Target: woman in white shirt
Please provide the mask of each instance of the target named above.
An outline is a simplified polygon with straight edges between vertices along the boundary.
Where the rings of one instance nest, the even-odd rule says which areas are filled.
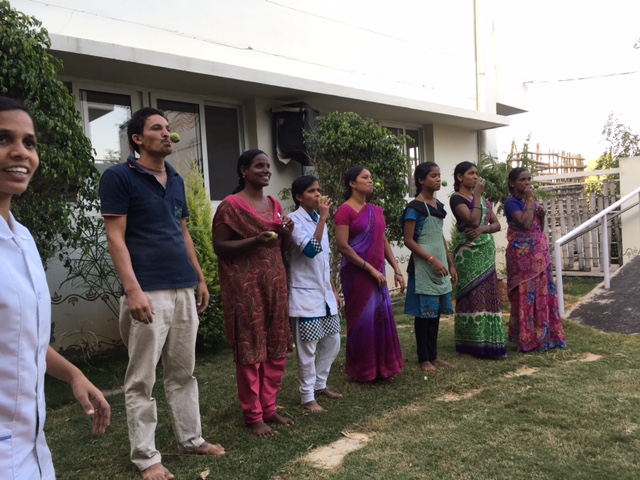
[[[110,408],[102,393],[74,366],[49,346],[51,321],[50,296],[43,267],[34,241],[28,230],[16,221],[10,211],[12,195],[23,194],[39,164],[34,123],[26,108],[15,100],[0,96],[0,272],[0,325],[2,332],[0,339],[0,450],[0,476],[4,479],[23,480],[54,479],[55,475],[49,450],[43,432],[45,421],[44,376],[45,372],[70,384],[76,397],[87,414],[93,417],[93,433],[103,434],[110,421]]]
[[[298,209],[288,216],[294,221],[296,226],[289,251],[290,275],[290,310],[291,328],[296,347],[302,407],[313,413],[320,413],[326,410],[317,403],[317,397],[322,396],[333,399],[341,398],[341,395],[327,388],[327,379],[333,362],[340,350],[340,321],[338,313],[341,307],[341,300],[331,279],[330,264],[330,248],[326,224],[332,203],[329,198],[321,196],[319,182],[314,176],[301,176],[292,183],[292,197]]]

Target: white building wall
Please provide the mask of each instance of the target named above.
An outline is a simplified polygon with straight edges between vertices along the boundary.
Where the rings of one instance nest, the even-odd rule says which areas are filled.
[[[447,186],[441,188],[437,195],[439,200],[444,203],[448,214],[445,219],[444,228],[445,237],[449,239],[452,226],[455,224],[455,219],[449,207],[449,198],[453,191],[454,180],[453,173],[456,165],[463,161],[469,161],[473,162],[477,161],[478,155],[478,142],[476,132],[457,128],[435,125],[433,128],[433,161],[439,165],[441,172],[441,179],[447,182]]]
[[[640,255],[640,208],[634,207],[622,215],[621,224],[622,229],[623,261],[627,262],[636,256]],[[621,198],[631,193],[640,186],[640,180],[637,173],[640,162],[640,156],[624,158],[620,158],[620,196]],[[623,208],[630,206],[634,202],[630,199]],[[640,198],[636,198],[634,201],[640,200]]]
[[[329,84],[476,110],[474,0],[455,0],[448,2],[401,0],[391,3],[380,0],[309,0],[302,2],[291,0],[191,0],[158,2],[149,0],[113,0],[109,2],[88,2],[84,0],[53,0],[43,3],[26,0],[13,0],[11,6],[41,20],[53,38],[77,39],[76,52],[88,42],[100,42],[104,47],[102,55],[107,57],[120,47],[134,48],[130,61],[145,64],[161,63],[164,67],[187,71],[195,65],[192,60],[214,61],[216,66],[205,74],[227,76],[224,65],[246,68],[248,81],[265,82],[267,72]]]
[[[88,358],[97,352],[111,347],[118,343],[120,339],[118,317],[101,299],[88,299],[84,288],[70,285],[60,286],[67,275],[67,271],[59,260],[55,258],[47,262],[47,278],[52,300],[52,336],[54,340],[53,344],[56,349],[71,349],[72,355],[84,355]],[[112,305],[118,305],[118,299],[110,298]]]
[[[425,134],[425,159],[437,162],[448,185],[438,195],[447,207],[453,188],[453,169],[459,161],[476,161],[480,149],[491,152],[495,137],[489,128],[509,124],[497,109],[496,102],[500,102],[493,53],[492,0],[401,0],[394,2],[376,0],[174,0],[162,2],[148,0],[96,2],[81,0],[51,0],[45,3],[25,0],[12,0],[11,7],[41,20],[51,36],[53,49],[72,60],[64,74],[78,88],[132,93],[134,110],[153,103],[154,96],[196,102],[225,102],[242,105],[244,148],[260,148],[271,156],[273,176],[266,193],[275,196],[302,173],[302,167],[293,161],[285,165],[274,157],[270,108],[285,103],[303,100],[324,113],[336,110],[352,110],[380,121],[421,129]],[[119,338],[116,320],[101,304],[81,301],[53,306],[57,332],[76,332],[94,323],[92,331],[110,338]],[[52,293],[64,279],[64,270],[53,265],[49,274]],[[445,238],[449,238],[453,217],[450,211],[445,223]],[[408,258],[407,248],[395,251],[401,260]]]

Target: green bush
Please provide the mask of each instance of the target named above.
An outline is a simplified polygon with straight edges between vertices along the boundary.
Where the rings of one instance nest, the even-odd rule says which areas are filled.
[[[200,323],[198,335],[198,345],[205,348],[215,348],[225,344],[223,311],[220,290],[216,256],[213,249],[212,236],[212,207],[204,185],[204,181],[197,162],[193,162],[188,171],[182,173],[184,178],[189,212],[188,229],[193,240],[198,259],[207,283],[208,289],[211,297],[209,307],[200,317]]]
[[[509,198],[510,194],[508,183],[508,175],[512,167],[508,162],[502,162],[490,155],[482,153],[479,156],[477,167],[479,176],[486,180],[484,196],[492,202],[496,211],[503,213],[504,202]]]
[[[84,134],[79,112],[75,109],[75,99],[57,77],[62,68],[62,62],[49,53],[50,45],[48,34],[39,21],[13,9],[8,1],[0,1],[0,94],[22,101],[30,111],[38,128],[40,167],[32,180],[27,194],[15,198],[12,205],[13,214],[32,232],[42,258],[46,261],[67,245],[71,249],[82,246],[82,232],[92,227],[93,219],[89,213],[98,209],[97,185],[100,177],[93,160],[91,143]]]
[[[387,225],[387,236],[390,242],[403,243],[402,215],[406,205],[408,160],[403,151],[407,136],[396,136],[370,119],[366,119],[353,112],[333,112],[318,119],[317,130],[304,133],[306,146],[320,182],[322,193],[332,198],[337,206],[343,203],[344,175],[348,169],[361,164],[371,172],[374,180],[380,187],[375,189],[368,201],[383,208]],[[340,256],[335,246],[335,223],[329,222],[329,233],[332,250],[332,271],[336,281]]]

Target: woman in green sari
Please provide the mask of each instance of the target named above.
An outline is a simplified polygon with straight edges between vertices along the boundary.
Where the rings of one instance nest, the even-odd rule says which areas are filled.
[[[455,333],[456,349],[458,353],[489,357],[502,357],[507,355],[505,332],[495,265],[495,246],[492,234],[500,231],[501,227],[493,211],[492,203],[482,197],[485,185],[484,180],[478,177],[477,166],[470,162],[462,162],[457,165],[454,171],[454,193],[450,199],[450,206],[457,221],[457,231],[453,238],[454,250],[454,261],[458,275],[455,298]]]

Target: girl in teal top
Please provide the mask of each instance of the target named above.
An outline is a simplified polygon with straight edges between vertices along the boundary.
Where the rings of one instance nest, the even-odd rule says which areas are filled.
[[[452,286],[457,280],[457,274],[443,234],[443,224],[446,213],[443,204],[436,199],[434,194],[441,187],[441,176],[439,167],[434,162],[425,162],[416,167],[414,176],[416,188],[416,198],[408,204],[403,216],[404,230],[404,243],[412,252],[408,269],[409,278],[405,306],[405,314],[415,316],[415,332],[419,365],[422,370],[429,372],[436,372],[436,366],[452,367],[452,364],[438,358],[437,343],[440,316],[454,314],[451,299]]]

